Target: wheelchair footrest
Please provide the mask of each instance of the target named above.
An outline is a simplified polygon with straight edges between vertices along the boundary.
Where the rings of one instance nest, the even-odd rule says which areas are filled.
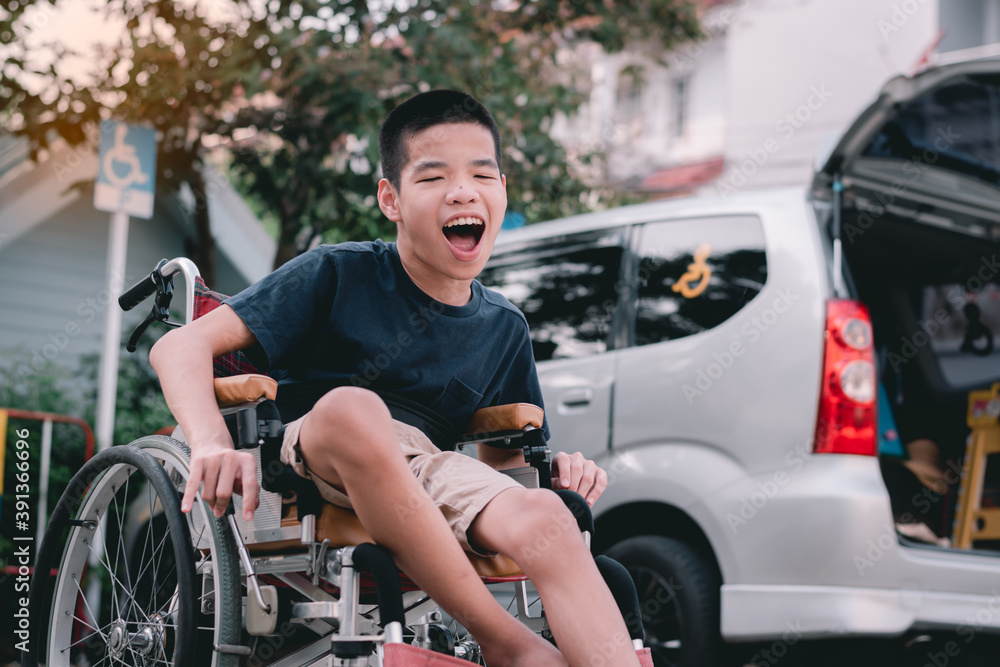
[[[299,602],[291,604],[291,617],[293,622],[297,620],[316,619],[320,619],[337,623],[340,615],[340,611],[341,607],[339,601],[315,601],[313,602]]]

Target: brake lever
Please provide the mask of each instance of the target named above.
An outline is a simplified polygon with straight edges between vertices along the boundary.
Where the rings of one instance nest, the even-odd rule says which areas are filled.
[[[156,293],[151,311],[132,333],[126,346],[126,350],[130,353],[136,352],[138,341],[150,324],[156,321],[161,321],[171,326],[181,326],[168,321],[169,313],[169,306],[171,302],[173,293],[173,276],[165,281],[157,270],[152,277],[157,284]]]

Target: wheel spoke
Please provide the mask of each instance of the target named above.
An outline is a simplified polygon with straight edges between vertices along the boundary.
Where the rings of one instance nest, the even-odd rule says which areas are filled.
[[[119,580],[115,573],[107,562],[102,560],[91,544],[87,543],[87,546],[91,553],[95,555],[101,563],[106,567],[112,581],[113,602],[117,602],[117,588],[116,584],[121,587],[126,594],[127,601],[131,602],[131,608],[141,615],[142,612],[134,598],[128,593],[129,589]],[[121,617],[121,608],[119,603],[116,616]]]
[[[59,501],[72,508],[58,520],[94,520],[106,541],[92,539],[93,531],[62,525],[68,541],[55,546],[56,584],[45,643],[53,659],[49,664],[113,667],[179,667],[203,662],[218,667],[235,667],[237,660],[204,648],[240,641],[240,572],[232,539],[222,524],[207,517],[201,505],[191,514],[180,513],[179,497],[186,480],[186,447],[160,437],[142,439],[131,446],[114,448],[98,455],[71,488],[84,484],[87,492]],[[199,612],[208,597],[216,601],[215,613],[203,618]],[[203,577],[211,575],[214,586],[203,587]],[[103,595],[98,605],[94,593]],[[202,651],[195,660],[193,649]]]
[[[86,596],[83,591],[77,578],[74,576],[72,578],[77,590],[78,595],[82,598],[86,612],[90,615],[96,625],[99,625],[100,621],[99,616],[94,613],[90,606]],[[102,632],[98,626],[93,628],[101,635],[103,639],[107,640],[107,636]]]

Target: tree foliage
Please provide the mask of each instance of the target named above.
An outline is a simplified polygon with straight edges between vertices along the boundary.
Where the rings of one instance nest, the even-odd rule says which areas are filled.
[[[127,35],[100,57],[97,80],[83,87],[52,80],[53,94],[37,97],[2,80],[12,93],[14,128],[42,148],[54,132],[74,143],[87,140],[86,126],[110,117],[153,125],[160,133],[158,189],[166,193],[187,183],[195,195],[194,217],[199,233],[196,261],[210,280],[211,237],[208,232],[207,201],[217,184],[206,182],[201,166],[210,160],[224,164],[240,189],[278,223],[279,249],[274,265],[287,261],[319,236],[331,241],[394,235],[394,228],[380,213],[373,197],[378,176],[377,135],[379,122],[392,107],[417,92],[438,88],[466,89],[495,114],[504,136],[504,168],[508,181],[509,208],[534,221],[578,211],[615,195],[590,189],[570,170],[566,153],[548,134],[557,114],[571,114],[588,95],[591,75],[572,57],[574,45],[594,41],[610,52],[631,44],[654,44],[661,51],[698,35],[696,13],[688,0],[480,0],[457,4],[449,0],[404,0],[399,2],[291,0],[227,0],[206,5],[172,0],[111,0],[106,11],[127,17]]]

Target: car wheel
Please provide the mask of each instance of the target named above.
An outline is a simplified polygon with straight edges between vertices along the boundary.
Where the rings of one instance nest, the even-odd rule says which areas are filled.
[[[621,563],[629,572],[636,584],[646,638],[646,645],[650,647],[656,667],[710,667],[720,664],[722,644],[719,632],[719,582],[714,569],[701,554],[682,541],[662,536],[640,536],[627,539],[611,547],[605,554]]]

